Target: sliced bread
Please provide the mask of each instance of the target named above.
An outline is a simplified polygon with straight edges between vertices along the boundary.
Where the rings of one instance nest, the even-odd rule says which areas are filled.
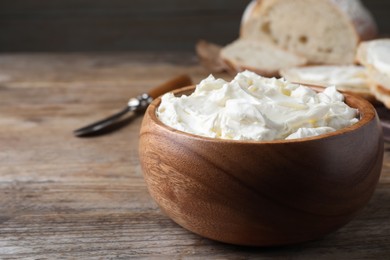
[[[235,71],[237,72],[245,70],[250,70],[267,77],[278,76],[280,69],[301,66],[306,64],[307,60],[300,56],[289,52],[279,47],[266,42],[256,41],[243,39],[239,39],[224,47],[221,51],[220,55],[223,61]]]
[[[262,0],[258,1],[254,0],[248,6],[244,13],[241,24],[240,38],[249,39],[262,42],[266,41],[272,44],[301,55],[307,58],[308,62],[312,64],[353,64],[355,53],[358,43],[362,40],[366,40],[375,37],[377,31],[375,23],[371,15],[363,6],[359,0],[296,0],[292,1],[280,0]]]
[[[370,41],[364,42],[359,45],[358,50],[356,56],[357,61],[363,65],[367,68],[367,72],[370,82],[370,86],[371,90],[377,99],[385,104],[386,107],[390,108],[390,39],[378,39]]]
[[[370,91],[367,73],[365,67],[353,65],[337,66],[329,66],[311,66],[296,68],[284,69],[280,71],[281,76],[289,81],[297,83],[316,85],[325,87],[334,85],[338,90],[358,95],[372,102],[375,102],[375,97]]]

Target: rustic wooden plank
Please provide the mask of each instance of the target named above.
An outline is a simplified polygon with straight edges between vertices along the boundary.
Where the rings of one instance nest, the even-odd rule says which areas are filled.
[[[271,248],[251,248],[228,245],[208,240],[186,231],[174,223],[161,212],[148,194],[138,160],[138,132],[142,118],[138,117],[124,128],[105,136],[81,139],[73,137],[72,130],[88,122],[93,121],[120,108],[129,97],[149,89],[167,79],[180,73],[188,73],[197,82],[209,73],[199,66],[191,53],[163,54],[106,53],[61,55],[55,54],[30,54],[0,55],[0,259],[30,259],[145,258],[161,257],[177,259],[188,257],[203,259],[247,258],[252,259],[284,259],[288,258],[311,259],[315,258],[332,259],[386,259],[390,254],[390,155],[390,144],[386,144],[385,160],[380,183],[370,203],[347,225],[338,231],[319,240],[294,246]]]

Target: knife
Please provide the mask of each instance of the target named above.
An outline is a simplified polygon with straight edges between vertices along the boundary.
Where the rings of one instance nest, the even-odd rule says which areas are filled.
[[[120,111],[106,118],[78,129],[73,132],[75,136],[80,137],[95,135],[104,132],[104,130],[118,122],[119,119],[129,112],[143,112],[152,101],[156,98],[170,91],[174,90],[178,88],[192,85],[192,81],[188,75],[180,75],[154,88],[150,91],[148,93],[144,93],[132,98],[128,101],[127,106]]]

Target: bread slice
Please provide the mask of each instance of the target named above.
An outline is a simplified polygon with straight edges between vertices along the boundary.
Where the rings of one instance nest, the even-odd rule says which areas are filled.
[[[386,88],[378,84],[375,84],[375,82],[372,82],[370,85],[370,89],[373,94],[377,100],[384,104],[384,106],[390,109],[390,91]]]
[[[369,77],[374,80],[378,83],[387,87],[390,89],[390,38],[388,39],[380,39],[363,42],[359,45],[356,55],[356,60],[367,68]]]
[[[265,0],[257,1],[253,0],[248,6],[243,15],[241,25],[240,37],[246,39],[251,39],[257,41],[265,41],[306,57],[311,64],[353,64],[358,43],[362,40],[372,39],[377,33],[376,25],[371,15],[364,7],[359,0],[296,0],[292,1],[280,0]]]
[[[255,72],[260,75],[269,77],[278,76],[280,69],[301,66],[306,64],[307,60],[301,56],[291,53],[271,44],[265,42],[242,39],[239,39],[224,47],[221,51],[220,55],[223,61],[235,71],[238,72],[245,70],[250,70]]]
[[[367,68],[367,72],[370,82],[370,86],[371,90],[377,99],[384,103],[386,107],[390,108],[390,39],[378,39],[375,40],[363,42],[359,45],[356,56],[356,60]]]
[[[306,84],[316,85],[325,87],[335,85],[338,90],[358,95],[366,99],[371,102],[375,103],[376,100],[374,96],[370,91],[369,82],[366,69],[362,66],[350,65],[330,66],[332,65],[324,65],[322,66],[311,66],[296,68],[284,69],[280,71],[281,76],[291,82]]]

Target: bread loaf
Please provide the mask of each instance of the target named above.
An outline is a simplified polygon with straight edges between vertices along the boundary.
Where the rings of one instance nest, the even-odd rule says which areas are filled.
[[[360,41],[373,38],[376,34],[376,25],[371,15],[362,5],[359,0],[263,0],[257,1],[253,0],[248,6],[243,16],[241,24],[240,38],[269,43],[306,57],[309,63],[314,64],[353,64],[357,46]]]
[[[353,65],[337,66],[333,65],[333,66],[327,65],[329,66],[311,66],[296,68],[284,69],[280,71],[281,76],[291,82],[306,84],[316,85],[325,87],[334,85],[338,90],[355,94],[360,96],[374,103],[376,101],[374,96],[370,91],[367,73],[365,67]]]

